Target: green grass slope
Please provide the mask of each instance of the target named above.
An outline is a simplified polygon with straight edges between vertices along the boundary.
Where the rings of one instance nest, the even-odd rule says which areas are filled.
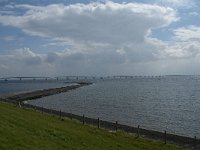
[[[17,107],[10,104],[0,103],[0,150],[63,150],[61,149],[68,150],[130,150],[180,150],[182,149],[173,145],[165,145],[161,142],[140,138],[134,137],[122,132],[115,133],[111,133],[106,130],[100,129],[86,125],[84,126],[80,123],[76,121],[72,121],[68,119],[61,121],[58,117],[52,116],[48,114],[44,114],[28,109],[17,108]]]

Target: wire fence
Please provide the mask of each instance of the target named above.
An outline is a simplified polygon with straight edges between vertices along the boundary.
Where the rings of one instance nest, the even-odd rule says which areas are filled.
[[[20,106],[22,107],[31,108],[39,111],[42,113],[47,113],[59,116],[62,119],[64,117],[77,120],[81,122],[82,122],[83,125],[87,124],[95,126],[97,126],[97,128],[102,128],[114,131],[116,131],[120,130],[125,132],[134,134],[138,137],[140,137],[140,136],[163,141],[164,144],[171,143],[175,143],[181,145],[188,146],[186,147],[191,147],[196,150],[199,149],[200,149],[200,139],[197,139],[196,135],[194,138],[183,136],[167,133],[167,131],[160,132],[158,131],[148,130],[143,128],[139,125],[136,127],[121,124],[117,121],[115,122],[111,122],[103,120],[102,120],[99,118],[92,118],[88,117],[83,114],[82,116],[71,113],[63,112],[60,110],[58,110],[50,109],[38,106],[33,106],[35,105],[21,103]]]

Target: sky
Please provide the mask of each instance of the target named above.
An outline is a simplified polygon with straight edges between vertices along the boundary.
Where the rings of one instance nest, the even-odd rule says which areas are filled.
[[[0,0],[0,77],[15,76],[51,76],[74,75],[102,76],[119,75],[200,75],[200,1],[196,0],[115,0],[111,1],[103,0],[87,0],[83,1],[77,0]]]

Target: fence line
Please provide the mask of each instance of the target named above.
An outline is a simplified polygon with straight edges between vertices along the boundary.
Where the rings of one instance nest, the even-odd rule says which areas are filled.
[[[167,133],[167,131],[162,132],[151,130],[149,130],[142,128],[138,125],[138,127],[135,127],[121,124],[117,121],[113,123],[108,121],[100,120],[100,118],[95,118],[97,119],[86,117],[83,113],[83,116],[81,116],[74,114],[65,112],[61,112],[61,110],[55,110],[41,107],[32,105],[30,104],[26,104],[22,103],[21,105],[22,107],[33,108],[33,109],[41,111],[43,114],[43,112],[56,115],[62,117],[67,117],[71,119],[75,119],[83,123],[83,124],[87,124],[96,126],[99,128],[103,128],[115,131],[120,130],[124,131],[128,133],[132,133],[137,135],[138,137],[140,136],[144,136],[149,138],[156,139],[164,141],[164,144],[168,143],[166,142],[174,143],[186,146],[193,147],[194,147],[195,150],[197,147],[200,148],[200,139],[197,139],[196,136],[194,138],[183,136]]]

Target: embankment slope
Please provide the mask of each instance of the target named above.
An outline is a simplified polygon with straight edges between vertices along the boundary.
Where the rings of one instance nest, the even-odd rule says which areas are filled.
[[[11,104],[7,104],[3,102],[0,102],[0,149],[5,150],[15,149],[26,150],[38,149],[51,150],[67,149],[80,150],[80,149],[87,150],[148,150],[182,150],[178,147],[173,145],[166,145],[161,142],[130,136],[128,134],[120,132],[115,133],[111,133],[106,130],[102,129],[98,129],[87,125],[84,126],[80,123],[76,121],[72,121],[67,119],[62,120],[58,117],[47,114],[46,113],[36,112],[30,109],[17,107]]]

